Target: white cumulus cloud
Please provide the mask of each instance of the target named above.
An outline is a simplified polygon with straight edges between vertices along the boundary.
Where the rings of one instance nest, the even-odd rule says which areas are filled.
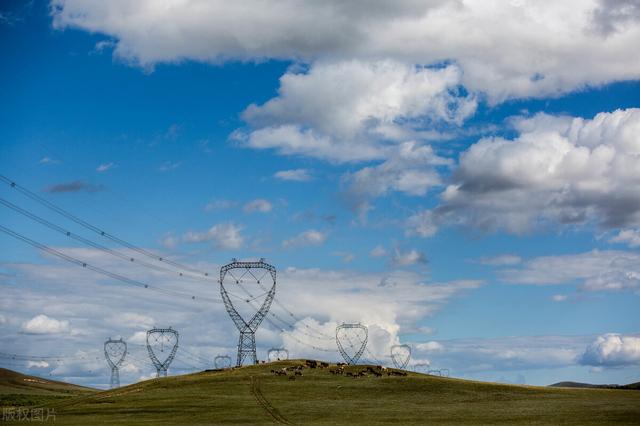
[[[221,223],[213,226],[208,230],[201,232],[190,231],[183,235],[183,240],[188,243],[211,242],[216,248],[229,250],[242,248],[244,244],[244,238],[241,233],[243,227],[232,223]]]
[[[329,1],[307,3],[303,8],[296,0],[227,2],[220,0],[175,0],[159,2],[152,0],[54,0],[51,5],[54,27],[60,29],[69,27],[102,34],[115,43],[114,56],[148,68],[159,62],[177,62],[185,60],[220,62],[227,60],[259,60],[271,58],[311,62],[328,58],[347,59],[388,58],[414,64],[440,64],[450,60],[462,69],[462,83],[471,90],[485,92],[494,101],[515,97],[552,96],[589,85],[640,78],[640,65],[632,54],[640,37],[637,3],[631,1],[594,0],[482,1],[441,0],[418,2],[410,0],[372,3]]]
[[[257,212],[266,213],[271,211],[273,207],[271,203],[267,200],[263,199],[256,199],[248,202],[244,205],[243,210],[246,213],[250,213]]]
[[[506,282],[521,284],[544,285],[553,285],[578,283],[581,289],[588,291],[617,291],[628,290],[633,291],[640,288],[640,254],[632,252],[610,250],[606,251],[593,250],[588,252],[573,254],[550,256],[541,256],[522,262],[519,266],[500,271],[500,275]]]
[[[320,245],[324,243],[328,234],[312,229],[303,232],[294,237],[290,239],[285,240],[282,244],[284,248],[296,247],[309,246]]]
[[[54,334],[63,333],[69,331],[69,322],[65,320],[60,321],[43,314],[40,314],[23,323],[21,328],[22,332],[30,334]]]
[[[460,70],[454,66],[434,69],[408,65],[393,61],[364,62],[358,61],[315,63],[306,73],[286,73],[280,81],[279,95],[262,105],[251,105],[243,112],[243,117],[254,129],[246,133],[237,133],[236,138],[246,145],[255,148],[273,148],[286,155],[303,155],[336,162],[359,161],[386,158],[389,142],[397,142],[417,137],[424,138],[440,136],[432,131],[433,124],[446,123],[459,124],[475,111],[476,102],[473,97],[456,94],[456,88],[460,81]]]
[[[413,249],[406,251],[402,251],[396,248],[392,258],[393,265],[402,266],[409,266],[417,264],[427,264],[427,259],[425,254],[415,249]]]
[[[619,231],[617,235],[609,239],[609,242],[626,244],[630,247],[634,248],[640,246],[640,229],[624,229]]]
[[[607,333],[596,338],[586,349],[580,360],[581,364],[596,366],[608,366],[612,367],[616,366],[635,365],[640,365],[640,337],[631,335],[624,335],[616,333]]]
[[[514,119],[515,128],[520,134],[513,140],[498,138],[482,139],[460,155],[460,165],[455,172],[453,181],[442,194],[443,204],[437,209],[440,220],[447,218],[455,223],[463,223],[487,230],[503,229],[513,233],[524,233],[541,223],[568,224],[597,223],[606,229],[640,224],[640,137],[640,108],[599,113],[592,119],[550,116],[542,113],[530,118]]]

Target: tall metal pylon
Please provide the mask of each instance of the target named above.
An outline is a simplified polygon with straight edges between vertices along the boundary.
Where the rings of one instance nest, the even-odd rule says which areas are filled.
[[[393,345],[391,348],[390,353],[392,361],[396,368],[401,369],[405,369],[410,361],[411,355],[411,346],[404,344],[402,345]]]
[[[276,284],[276,268],[262,260],[245,262],[234,259],[230,263],[221,267],[220,272],[220,291],[227,312],[240,332],[238,346],[236,367],[242,366],[246,359],[257,365],[255,333],[268,312],[275,296]],[[241,287],[250,296],[245,301],[250,307],[255,298],[241,285],[254,280],[257,284],[261,284],[263,279],[268,275],[272,278],[272,286],[266,293],[263,303],[249,320],[245,320],[238,312],[231,301],[225,283],[229,286],[236,284]]]
[[[169,366],[173,360],[178,349],[179,333],[170,327],[165,329],[161,328],[154,328],[147,331],[146,344],[149,356],[157,371],[157,377],[166,377]],[[167,353],[166,358],[159,354],[165,354],[165,350]]]
[[[368,339],[368,328],[360,323],[342,323],[336,327],[336,341],[339,351],[348,365],[355,365],[360,358],[366,347]],[[360,338],[361,344],[359,348],[354,344],[349,336],[349,332],[360,330],[364,335],[364,339]],[[347,344],[352,350],[355,353],[351,356],[343,344],[342,339],[346,338]]]
[[[111,370],[110,385],[110,389],[118,388],[120,386],[119,375],[119,367],[123,362],[127,353],[127,347],[126,343],[122,338],[115,340],[109,338],[104,344],[104,353]]]

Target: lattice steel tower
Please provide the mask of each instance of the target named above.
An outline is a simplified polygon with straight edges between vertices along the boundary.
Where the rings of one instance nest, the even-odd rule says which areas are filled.
[[[104,344],[104,353],[111,370],[110,385],[111,390],[120,386],[119,375],[119,367],[123,362],[127,353],[127,347],[126,343],[122,338],[115,340],[109,338]]]
[[[336,342],[340,353],[348,365],[355,365],[362,355],[366,347],[368,340],[368,328],[360,323],[344,323],[336,326]],[[351,339],[350,335],[353,331],[354,335],[360,340],[360,346],[355,345]],[[347,346],[351,348],[354,354],[350,355],[342,341],[342,339],[347,339]],[[360,337],[355,334],[359,330],[364,336],[364,338]]]
[[[255,333],[269,310],[275,295],[276,285],[276,269],[272,265],[265,263],[263,258],[257,261],[242,262],[235,259],[230,263],[221,267],[220,272],[220,290],[227,312],[240,332],[239,339],[236,365],[241,366],[247,358],[254,364],[257,364]],[[254,281],[266,291],[264,301],[253,316],[247,321],[239,314],[230,299],[225,285],[238,285],[249,297],[243,301],[253,307],[253,302],[256,298],[242,286],[243,282]],[[269,276],[272,282],[270,289],[264,287],[262,280]]]
[[[410,361],[411,355],[411,346],[404,344],[402,345],[393,345],[390,352],[391,358],[393,363],[396,368],[401,369],[405,369]]]
[[[147,331],[146,344],[149,356],[157,371],[157,377],[167,376],[167,371],[176,354],[178,347],[179,335],[177,331],[170,327],[165,329],[155,328]],[[163,361],[161,358],[165,351],[168,352]],[[160,352],[157,355],[156,351]]]

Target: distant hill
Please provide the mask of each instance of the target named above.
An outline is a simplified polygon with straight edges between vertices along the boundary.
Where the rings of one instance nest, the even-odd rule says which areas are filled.
[[[564,381],[549,385],[550,387],[573,388],[587,388],[610,389],[625,389],[640,390],[640,382],[638,382],[626,385],[610,384],[593,384],[576,382],[568,381]]]
[[[0,367],[0,407],[19,406],[28,406],[48,404],[76,396],[85,395],[98,391],[91,388],[47,379],[35,376],[26,375],[21,373],[6,369]]]
[[[607,389],[580,389],[507,385],[440,377],[391,369],[382,370],[372,366],[352,366],[337,374],[336,364],[324,365],[304,360],[292,360],[258,365],[149,380],[113,390],[91,393],[50,403],[56,414],[56,422],[66,425],[118,424],[218,424],[222,423],[249,424],[411,424],[466,425],[489,424],[637,425],[640,418],[640,392],[625,392]]]
[[[43,394],[74,394],[92,392],[97,391],[91,388],[63,382],[51,380],[35,376],[26,375],[21,373],[6,369],[0,367],[0,393],[32,394],[36,393]]]

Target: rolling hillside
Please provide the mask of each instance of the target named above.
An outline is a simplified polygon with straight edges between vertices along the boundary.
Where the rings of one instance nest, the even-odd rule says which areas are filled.
[[[576,388],[589,388],[612,389],[633,389],[635,390],[640,389],[640,382],[633,383],[625,385],[609,384],[594,384],[577,382],[567,381],[563,381],[548,386],[553,387]]]
[[[0,407],[4,407],[16,405],[22,406],[29,405],[40,405],[53,403],[64,399],[96,392],[94,389],[76,385],[23,374],[8,369],[0,368]]]
[[[83,425],[90,424],[205,424],[229,422],[244,424],[286,423],[295,424],[374,424],[393,423],[416,424],[593,424],[637,424],[640,417],[640,392],[630,390],[574,389],[506,385],[437,377],[394,370],[381,371],[363,366],[348,367],[342,374],[335,374],[336,365],[325,368],[311,368],[305,361],[296,360],[225,370],[215,370],[146,381],[114,390],[87,394],[51,404],[56,409],[57,424]],[[277,375],[272,372],[288,368],[287,374]],[[302,375],[296,375],[292,370],[297,367]]]

